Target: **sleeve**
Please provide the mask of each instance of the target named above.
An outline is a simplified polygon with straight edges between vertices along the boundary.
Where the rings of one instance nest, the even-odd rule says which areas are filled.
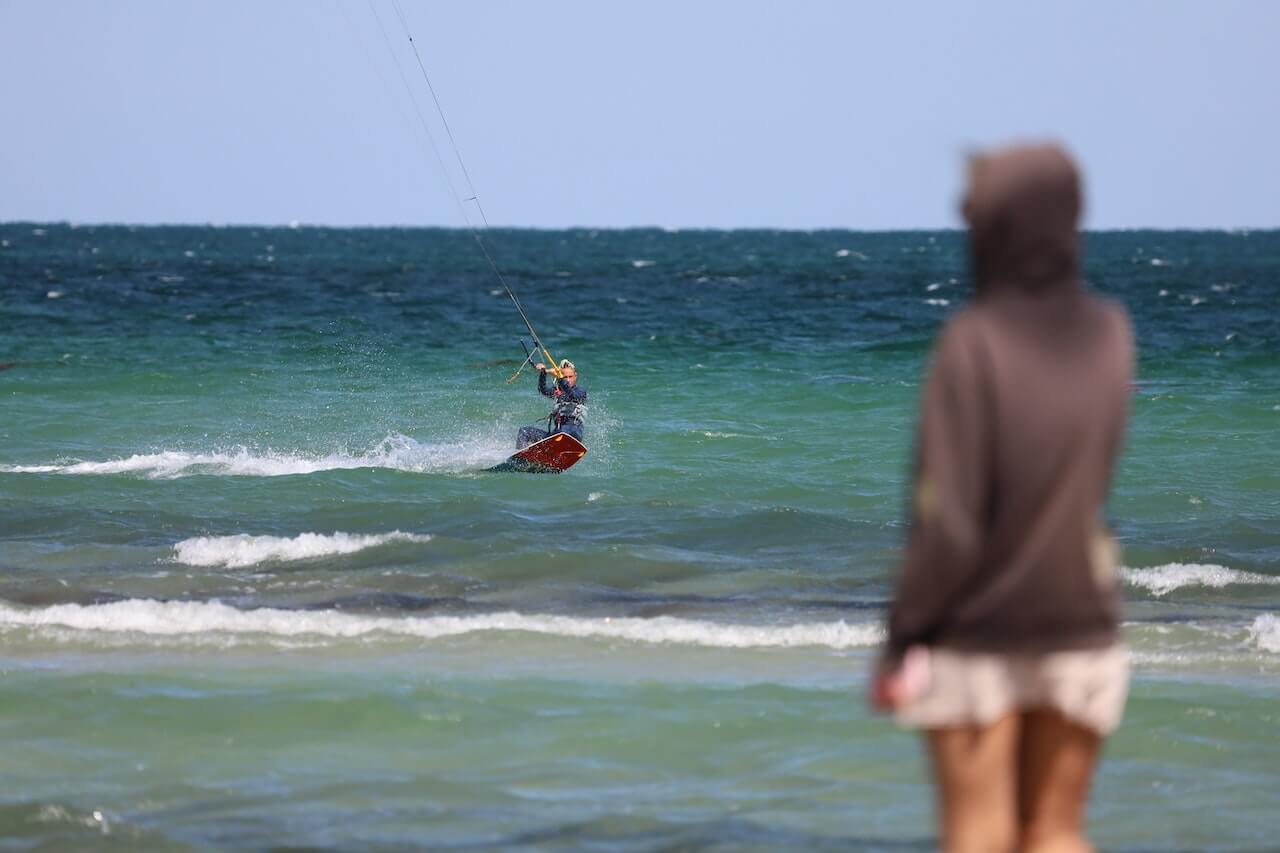
[[[988,421],[988,393],[977,355],[976,327],[962,328],[953,320],[943,331],[934,350],[921,401],[914,458],[910,529],[889,619],[886,657],[897,660],[914,643],[930,644],[945,624],[948,604],[979,568],[986,532],[987,506],[991,490],[991,425]]]
[[[547,377],[547,370],[540,370],[538,378],[538,392],[544,396],[551,397],[555,395],[552,390],[548,388],[546,383]]]
[[[1123,376],[1124,390],[1115,420],[1109,445],[1109,458],[1113,467],[1124,443],[1126,429],[1129,418],[1136,386],[1136,361],[1137,357],[1135,338],[1131,320],[1123,307],[1117,303],[1113,303],[1111,309],[1114,323],[1117,327],[1118,347],[1123,354],[1124,372]]]

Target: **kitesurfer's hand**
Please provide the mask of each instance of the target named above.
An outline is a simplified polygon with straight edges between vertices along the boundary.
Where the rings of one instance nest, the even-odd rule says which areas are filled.
[[[541,372],[546,372],[546,365],[543,363],[538,363],[533,366]]]

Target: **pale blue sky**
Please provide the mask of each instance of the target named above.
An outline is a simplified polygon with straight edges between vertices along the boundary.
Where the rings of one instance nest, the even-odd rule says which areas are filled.
[[[963,155],[969,148],[1015,138],[1058,137],[1077,153],[1087,173],[1090,227],[1280,227],[1280,89],[1280,2],[743,2],[682,0],[522,2],[400,0],[491,222],[521,226],[832,227],[869,229],[952,226]],[[0,1],[0,220],[165,223],[463,224],[422,136],[367,0]],[[431,103],[389,0],[373,0],[425,111]]]

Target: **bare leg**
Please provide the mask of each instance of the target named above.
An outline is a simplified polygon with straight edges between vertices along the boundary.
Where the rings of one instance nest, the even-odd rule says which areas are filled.
[[[1018,775],[1020,848],[1027,853],[1083,853],[1094,850],[1083,834],[1085,810],[1090,781],[1100,746],[1100,737],[1092,731],[1072,722],[1056,711],[1045,709],[1023,712]]]
[[[517,450],[521,450],[530,445],[547,437],[546,431],[537,427],[528,426],[519,428],[517,438]]]
[[[926,738],[937,787],[942,849],[948,853],[1005,853],[1014,849],[1017,826],[1017,803],[1015,787],[1020,718],[1016,712],[1012,712],[987,727],[970,726],[928,730]]]

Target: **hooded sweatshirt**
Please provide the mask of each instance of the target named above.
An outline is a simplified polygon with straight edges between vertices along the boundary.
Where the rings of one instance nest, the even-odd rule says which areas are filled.
[[[1133,341],[1127,314],[1119,305],[1089,293],[1081,284],[1077,227],[1081,204],[1079,178],[1070,158],[1055,146],[1004,149],[973,160],[965,205],[975,298],[946,322],[935,343],[922,396],[914,463],[910,534],[889,621],[888,657],[894,659],[913,643],[984,652],[1041,652],[1104,647],[1118,640],[1119,603],[1115,548],[1100,515],[1126,423],[1133,361]]]

